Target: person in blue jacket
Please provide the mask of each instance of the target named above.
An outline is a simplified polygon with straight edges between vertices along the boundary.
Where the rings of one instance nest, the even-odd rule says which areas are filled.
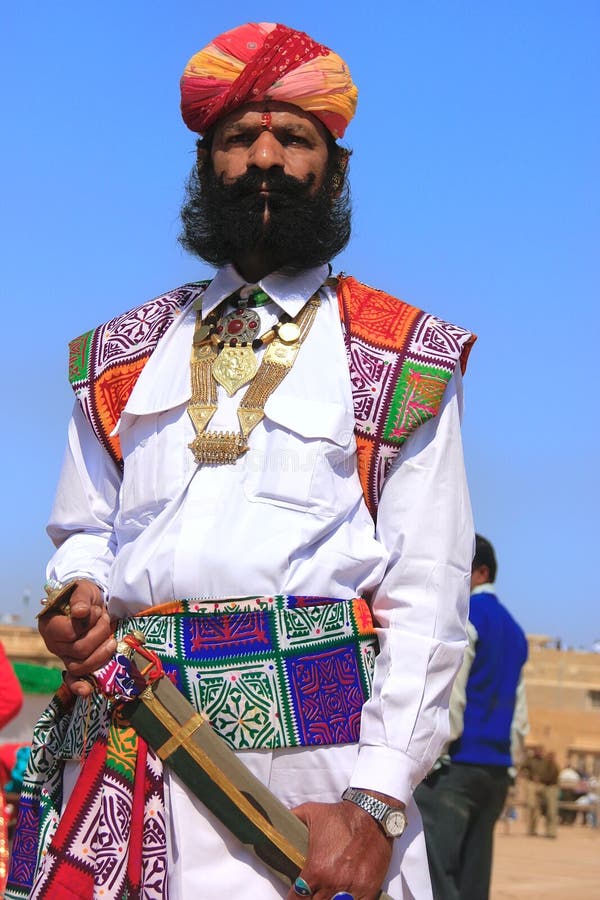
[[[454,739],[434,769],[414,793],[423,819],[434,896],[435,900],[488,900],[490,883],[494,826],[503,809],[511,778],[514,755],[527,730],[527,718],[522,670],[527,658],[527,641],[524,631],[500,602],[494,592],[497,564],[493,545],[481,535],[476,535],[476,548],[472,567],[469,624],[469,646],[450,701],[451,733]]]

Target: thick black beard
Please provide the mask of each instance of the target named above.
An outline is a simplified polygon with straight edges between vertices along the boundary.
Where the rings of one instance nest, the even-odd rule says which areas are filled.
[[[287,267],[298,269],[309,268],[330,261],[347,245],[351,232],[351,212],[349,190],[346,180],[339,196],[333,196],[338,167],[331,155],[324,181],[314,197],[310,194],[315,175],[303,181],[287,175],[277,168],[265,174],[259,170],[251,170],[231,184],[225,184],[215,174],[209,161],[198,170],[193,170],[186,184],[186,199],[181,211],[183,229],[178,239],[186,250],[217,267],[236,262],[258,249],[276,263],[276,268]],[[271,192],[268,199],[270,215],[267,224],[263,220],[266,199],[260,196],[259,191],[266,179]]]

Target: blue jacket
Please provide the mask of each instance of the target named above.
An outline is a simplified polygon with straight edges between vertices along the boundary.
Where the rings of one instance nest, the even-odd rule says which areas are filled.
[[[492,592],[471,594],[469,618],[478,634],[474,658],[467,683],[463,734],[451,746],[450,751],[452,762],[486,765],[511,766],[511,725],[515,706],[516,692],[522,668],[527,658],[527,640],[524,632]]]

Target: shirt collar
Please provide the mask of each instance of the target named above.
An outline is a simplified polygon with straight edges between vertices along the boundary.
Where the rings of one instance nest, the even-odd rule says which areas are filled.
[[[495,590],[493,583],[485,583],[475,587],[470,591],[471,595],[482,593],[488,593],[493,594]]]
[[[293,317],[297,314],[310,298],[323,285],[331,270],[327,263],[313,268],[299,271],[280,270],[266,276],[258,282],[258,286],[267,293],[284,312]],[[201,297],[203,317],[209,313],[220,303],[238,289],[248,283],[230,263],[217,271],[216,275]]]

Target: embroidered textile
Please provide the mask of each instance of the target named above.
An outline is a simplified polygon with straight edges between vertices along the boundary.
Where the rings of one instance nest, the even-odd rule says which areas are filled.
[[[386,475],[400,447],[417,427],[436,415],[440,407],[444,391],[453,374],[459,359],[464,373],[468,356],[475,337],[463,329],[450,324],[347,276],[339,282],[338,300],[345,337],[352,386],[359,475],[368,508],[374,518]]]
[[[64,684],[58,691],[40,718],[34,729],[30,756],[24,777],[11,856],[7,890],[5,896],[14,898],[29,897],[38,861],[37,848],[46,846],[59,821],[62,798],[62,763],[60,757],[60,750],[69,721],[68,714],[73,705],[74,698]]]
[[[56,758],[45,756],[36,769],[28,768],[21,803],[28,800],[22,814],[20,806],[6,897],[57,900],[99,896],[111,900],[167,900],[167,847],[161,762],[131,727],[120,719],[118,710],[114,710],[106,733],[95,742],[81,769],[72,794],[61,817],[63,763]],[[33,738],[33,751],[38,756],[47,735],[36,727]]]
[[[5,887],[8,873],[9,851],[8,824],[8,818],[6,804],[6,799],[0,786],[0,896],[3,896],[3,892]]]
[[[463,371],[476,336],[347,276],[338,278],[338,304],[345,336],[354,406],[359,475],[368,508],[374,519],[385,476],[394,458],[407,438],[418,426],[437,414],[445,388],[459,360]],[[123,465],[118,438],[111,436],[144,365],[178,312],[192,299],[200,296],[208,283],[199,282],[182,286],[87,333],[70,344],[69,378],[82,409],[98,438],[118,465]]]
[[[189,702],[209,718],[214,729],[232,749],[272,748],[357,742],[359,735],[361,709],[371,692],[376,643],[370,610],[363,599],[347,601],[302,597],[278,596],[215,601],[183,601],[155,607],[130,619],[120,620],[116,633],[117,639],[134,629],[144,632],[147,648],[160,658],[165,672]],[[88,710],[85,701],[77,700],[72,726],[66,730],[60,752],[64,759],[79,758],[95,735],[101,734],[105,705],[97,703]],[[87,735],[82,730],[81,721],[86,720]]]
[[[370,610],[365,600],[282,596],[172,602],[119,622],[115,634],[118,640],[133,629],[145,633],[145,646],[160,657],[165,673],[231,747],[240,749],[357,742],[359,734],[361,709],[371,691],[376,641]],[[97,673],[97,680],[108,696],[74,699],[63,685],[36,726],[29,765],[25,777],[6,897],[57,900],[73,896],[139,900],[166,898],[166,841],[161,762],[119,714],[119,699],[134,696],[143,686],[132,676],[128,661],[119,653]],[[85,756],[79,778],[62,818],[62,771],[65,759]]]
[[[110,436],[143,368],[159,341],[176,317],[187,304],[201,295],[208,282],[198,282],[184,285],[110,321],[84,334],[70,343],[69,368],[69,380],[82,409],[98,438],[118,465],[123,465],[118,436]]]

